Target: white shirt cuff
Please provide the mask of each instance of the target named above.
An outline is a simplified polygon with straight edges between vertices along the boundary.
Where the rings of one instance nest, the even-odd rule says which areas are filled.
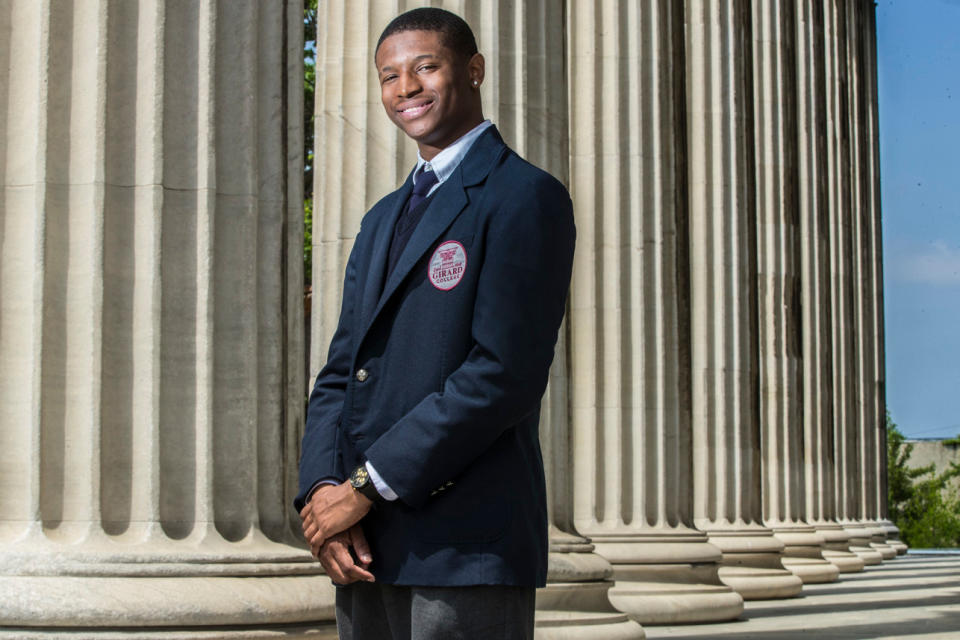
[[[398,499],[398,495],[393,491],[377,472],[371,463],[368,461],[364,463],[368,473],[379,494],[387,501],[393,501]]]

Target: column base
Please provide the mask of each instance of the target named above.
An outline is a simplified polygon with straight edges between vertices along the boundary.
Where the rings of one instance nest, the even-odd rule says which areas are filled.
[[[745,601],[789,598],[799,595],[802,589],[802,580],[788,570],[766,569],[743,565],[745,566],[725,566],[720,568],[719,575],[722,581],[740,594]]]
[[[71,636],[105,638],[120,635],[120,629],[151,629],[151,637],[192,638],[219,637],[229,638],[278,637],[293,625],[309,637],[321,637],[331,629],[334,616],[334,588],[327,576],[218,577],[142,577],[0,576],[0,591],[4,605],[0,614],[0,637],[16,628],[43,627],[33,634],[39,637],[63,637],[68,629]],[[189,632],[177,628],[192,627]]]
[[[837,567],[841,573],[856,573],[864,570],[864,561],[858,556],[849,550],[850,533],[838,524],[833,522],[818,522],[815,526],[817,534],[823,537],[825,541],[824,549],[822,553],[823,558]]]
[[[612,581],[583,583],[549,583],[545,588],[538,590],[535,632],[537,640],[643,640],[646,636],[641,626],[626,614],[615,610],[609,602],[608,593],[613,585]]]
[[[154,628],[146,628],[117,630],[101,629],[94,630],[76,629],[60,629],[0,628],[0,640],[190,640],[338,640],[338,635],[335,623],[330,622],[313,625],[282,625],[257,629],[229,627],[212,627],[200,629]]]
[[[894,548],[899,556],[907,553],[908,547],[899,538],[900,531],[895,524],[888,520],[880,520],[877,525],[884,529],[887,535],[887,544]]]
[[[773,536],[771,530],[761,527],[730,531],[726,530],[707,531],[710,542],[720,548],[723,553],[722,565],[719,570],[719,576],[722,582],[735,590],[746,600],[759,600],[788,598],[798,595],[802,590],[802,580],[791,572],[783,568],[781,560],[784,544]]]
[[[897,553],[895,549],[887,543],[887,531],[877,522],[870,521],[863,524],[871,536],[871,540],[868,546],[880,553],[883,561],[890,560],[896,557]]]
[[[551,550],[548,560],[548,584],[537,592],[536,633],[537,640],[643,640],[646,636],[641,626],[624,613],[615,609],[608,596],[613,583],[611,566],[605,559],[593,552],[594,546],[585,539],[553,528],[551,532]]]
[[[644,624],[669,624],[718,622],[736,619],[743,612],[743,598],[720,580],[717,571],[722,555],[719,549],[708,543],[703,533],[684,528],[670,529],[663,528],[615,535],[599,534],[594,539],[598,552],[612,562],[616,582],[609,595],[612,605]]]
[[[883,558],[881,554],[877,551],[868,546],[857,546],[851,545],[850,550],[852,552],[862,559],[866,566],[873,566],[882,564]]]
[[[790,557],[784,557],[781,561],[784,567],[799,578],[805,584],[827,583],[838,581],[840,572],[837,566],[822,558]]]
[[[879,552],[884,561],[896,558],[898,554],[896,550],[892,546],[885,543],[879,543],[871,542],[869,546],[876,551]]]
[[[823,555],[826,560],[837,567],[840,573],[855,573],[864,571],[865,563],[863,559],[855,553],[845,550],[824,549]]]
[[[881,554],[870,546],[872,535],[861,523],[855,523],[843,522],[842,526],[850,535],[849,550],[857,555],[863,560],[865,565],[870,566],[881,564],[883,559]]]
[[[612,605],[646,624],[677,624],[717,622],[734,620],[744,611],[743,598],[734,590],[720,581],[717,566],[697,567],[690,565],[620,565],[616,567],[617,581],[609,596]]]
[[[284,636],[318,638],[335,637],[334,620],[335,587],[306,549],[270,540],[256,530],[240,542],[225,541],[211,526],[184,540],[173,541],[155,530],[135,543],[126,543],[97,531],[88,535],[78,544],[58,544],[40,532],[5,547],[0,556],[0,637],[101,638],[128,637],[189,638],[272,638]]]
[[[822,553],[825,543],[824,537],[818,534],[814,527],[800,523],[785,523],[781,525],[770,525],[775,537],[785,544],[781,565],[802,580],[804,584],[835,582],[839,577],[839,569],[823,558]]]

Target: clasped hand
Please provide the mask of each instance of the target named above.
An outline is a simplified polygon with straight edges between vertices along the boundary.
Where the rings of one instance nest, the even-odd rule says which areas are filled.
[[[300,512],[304,537],[310,546],[312,554],[317,558],[333,581],[339,584],[347,584],[360,580],[374,582],[374,576],[367,569],[372,559],[368,543],[358,522],[371,508],[372,502],[354,489],[347,482],[337,485],[323,485],[314,492],[309,501]]]

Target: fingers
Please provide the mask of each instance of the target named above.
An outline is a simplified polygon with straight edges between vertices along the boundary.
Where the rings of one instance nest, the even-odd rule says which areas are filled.
[[[304,538],[312,548],[314,547],[319,548],[327,537],[325,531],[321,536],[321,518],[315,512],[313,508],[313,502],[306,505],[300,512],[302,528]]]
[[[361,526],[355,526],[348,530],[348,533],[352,546],[357,557],[358,557],[364,568],[368,566],[372,560],[369,544],[366,540]]]
[[[312,506],[309,502],[299,513],[302,523],[304,527],[311,523],[315,521],[316,518]]]
[[[347,578],[345,574],[340,568],[339,564],[335,559],[330,547],[326,547],[319,555],[319,559],[325,571],[334,583],[341,585],[349,584],[355,581]]]
[[[322,513],[313,519],[311,524],[305,530],[305,536],[311,546],[319,546],[323,544],[324,540],[331,538],[344,531],[354,523],[351,523],[345,527],[336,520],[336,515],[329,512]]]
[[[324,539],[320,538],[318,541],[314,542],[314,538],[317,536],[318,532],[316,525],[312,524],[308,526],[305,526],[303,531],[304,539],[312,546],[316,545],[318,547],[323,544]]]
[[[324,544],[321,549],[318,557],[322,565],[332,580],[339,584],[349,584],[359,580],[373,582],[375,576],[364,568],[356,564],[350,553],[350,543],[351,537],[346,534],[338,534]]]
[[[318,527],[312,529],[309,535],[305,531],[305,535],[311,547],[324,545],[324,541],[328,539],[326,532]]]
[[[371,508],[372,502],[357,492],[347,482],[339,485],[326,485],[316,490],[309,501],[300,512],[304,537],[312,549],[321,547],[325,540],[355,525]]]

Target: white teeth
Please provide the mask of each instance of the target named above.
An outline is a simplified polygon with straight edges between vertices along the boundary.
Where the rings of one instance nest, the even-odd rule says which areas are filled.
[[[401,110],[401,113],[407,113],[415,111],[421,110],[426,107],[429,103],[425,103],[425,104],[415,106],[407,108]]]

